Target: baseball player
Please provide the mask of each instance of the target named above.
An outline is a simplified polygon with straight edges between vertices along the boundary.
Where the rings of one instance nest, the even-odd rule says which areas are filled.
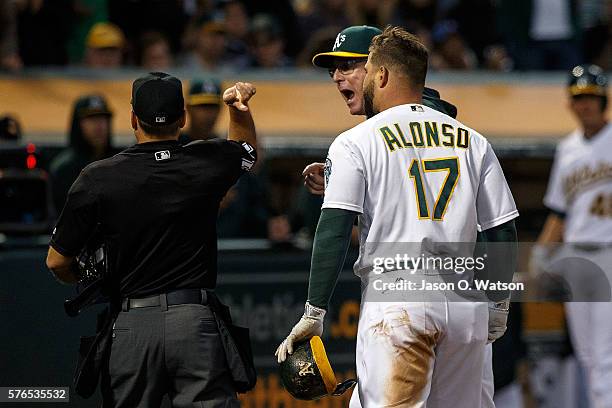
[[[317,54],[313,58],[312,62],[314,66],[328,69],[330,76],[336,85],[339,92],[345,101],[351,115],[365,115],[363,104],[363,82],[365,75],[364,67],[368,56],[368,48],[372,39],[376,35],[381,34],[381,30],[375,27],[363,25],[349,27],[341,31],[337,36],[331,51]],[[312,163],[305,168],[303,172],[305,184],[312,194],[323,195],[324,190],[323,179],[323,173],[324,163]],[[435,89],[425,88],[423,95],[423,101],[425,105],[454,117],[458,113],[455,106],[441,99],[439,94]]]
[[[490,241],[516,241],[514,219],[518,214],[502,171],[490,145],[481,135],[452,118],[421,104],[427,66],[427,50],[415,37],[399,27],[390,27],[373,39],[365,68],[364,107],[369,120],[338,136],[330,147],[325,168],[325,198],[314,242],[308,296],[304,314],[275,352],[278,360],[284,361],[297,342],[322,333],[324,316],[338,276],[344,261],[354,219],[359,216],[360,256],[355,265],[355,273],[361,277],[366,296],[362,301],[357,342],[358,395],[353,394],[352,403],[367,407],[401,406],[428,407],[480,407],[482,402],[481,385],[486,341],[493,341],[504,333],[509,301],[499,298],[489,304],[478,302],[449,302],[444,292],[437,293],[439,302],[402,302],[368,301],[367,294],[375,275],[368,252],[382,243],[406,242],[419,243],[423,248],[434,242],[475,242],[478,229],[483,230]],[[408,276],[409,271],[396,271],[397,277]]]
[[[612,127],[607,118],[607,77],[600,67],[593,65],[579,65],[572,69],[569,78],[569,108],[579,123],[579,128],[570,134],[558,145],[544,202],[550,213],[532,253],[532,265],[539,269],[560,274],[568,283],[573,301],[564,303],[570,335],[578,359],[586,371],[588,387],[592,406],[597,408],[612,407],[612,307],[609,295],[612,259],[610,248],[612,241],[612,150]],[[609,292],[606,297],[593,298],[601,287]],[[562,247],[552,244],[564,242]]]
[[[363,104],[363,81],[365,77],[365,63],[369,52],[368,48],[373,37],[383,32],[377,28],[368,26],[352,26],[342,30],[337,36],[332,51],[315,55],[312,62],[315,66],[328,69],[330,76],[335,83],[347,106],[351,115],[365,115]],[[482,403],[481,408],[493,408],[494,381],[492,365],[492,344],[487,344],[485,351],[485,361],[482,379]],[[317,195],[324,195],[324,163],[311,163],[303,170],[304,183],[310,192]],[[457,112],[456,108],[451,104],[439,98],[437,91],[426,87],[423,96],[423,104],[455,118]]]

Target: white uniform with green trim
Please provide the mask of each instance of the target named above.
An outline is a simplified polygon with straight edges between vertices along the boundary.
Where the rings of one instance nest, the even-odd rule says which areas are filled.
[[[612,122],[608,124],[590,139],[586,139],[581,130],[574,131],[558,145],[544,202],[547,207],[564,216],[563,240],[565,244],[548,259],[549,263],[545,268],[562,276],[571,290],[573,301],[564,303],[573,346],[588,378],[590,400],[593,407],[612,407],[612,318],[612,303],[609,296],[612,275]]]
[[[498,226],[518,216],[514,201],[498,161],[488,141],[482,136],[453,118],[422,105],[411,104],[397,106],[382,112],[339,136],[329,149],[325,172],[326,187],[323,208],[347,209],[359,213],[360,256],[354,267],[355,272],[366,283],[373,275],[372,258],[378,243],[410,242],[426,244],[430,242],[474,243],[478,231]],[[367,407],[399,406],[472,408],[481,406],[483,366],[488,327],[488,311],[485,303],[440,301],[432,302],[402,302],[388,303],[369,301],[367,297],[362,302],[357,343],[358,398],[353,394],[352,405]]]

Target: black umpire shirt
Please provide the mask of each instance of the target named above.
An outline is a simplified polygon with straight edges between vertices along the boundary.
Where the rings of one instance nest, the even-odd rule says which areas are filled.
[[[112,284],[122,297],[142,297],[187,288],[214,288],[216,284],[217,247],[216,222],[220,201],[245,170],[249,170],[255,162],[255,150],[246,143],[218,139],[210,141],[197,141],[183,147],[175,140],[137,144],[110,158],[92,163],[83,170],[69,191],[66,203],[49,244],[63,256],[76,256],[94,232],[101,235],[107,249],[107,259]]]

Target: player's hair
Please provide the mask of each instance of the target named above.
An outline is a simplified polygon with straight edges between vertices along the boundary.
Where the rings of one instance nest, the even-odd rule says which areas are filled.
[[[383,66],[409,78],[415,88],[420,89],[424,87],[428,64],[428,51],[418,38],[401,27],[387,26],[383,32],[373,38],[369,49],[371,63],[377,66]]]
[[[172,136],[177,134],[180,128],[180,124],[181,118],[173,123],[161,126],[153,126],[137,118],[138,126],[148,135],[156,137],[161,137]]]

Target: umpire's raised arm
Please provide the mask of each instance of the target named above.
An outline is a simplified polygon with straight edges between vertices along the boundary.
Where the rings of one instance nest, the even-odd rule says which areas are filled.
[[[225,90],[223,96],[224,103],[228,105],[230,118],[229,131],[228,139],[230,140],[246,142],[256,149],[256,134],[253,120],[248,103],[252,96],[256,93],[256,89],[252,84],[238,81],[235,85]]]

